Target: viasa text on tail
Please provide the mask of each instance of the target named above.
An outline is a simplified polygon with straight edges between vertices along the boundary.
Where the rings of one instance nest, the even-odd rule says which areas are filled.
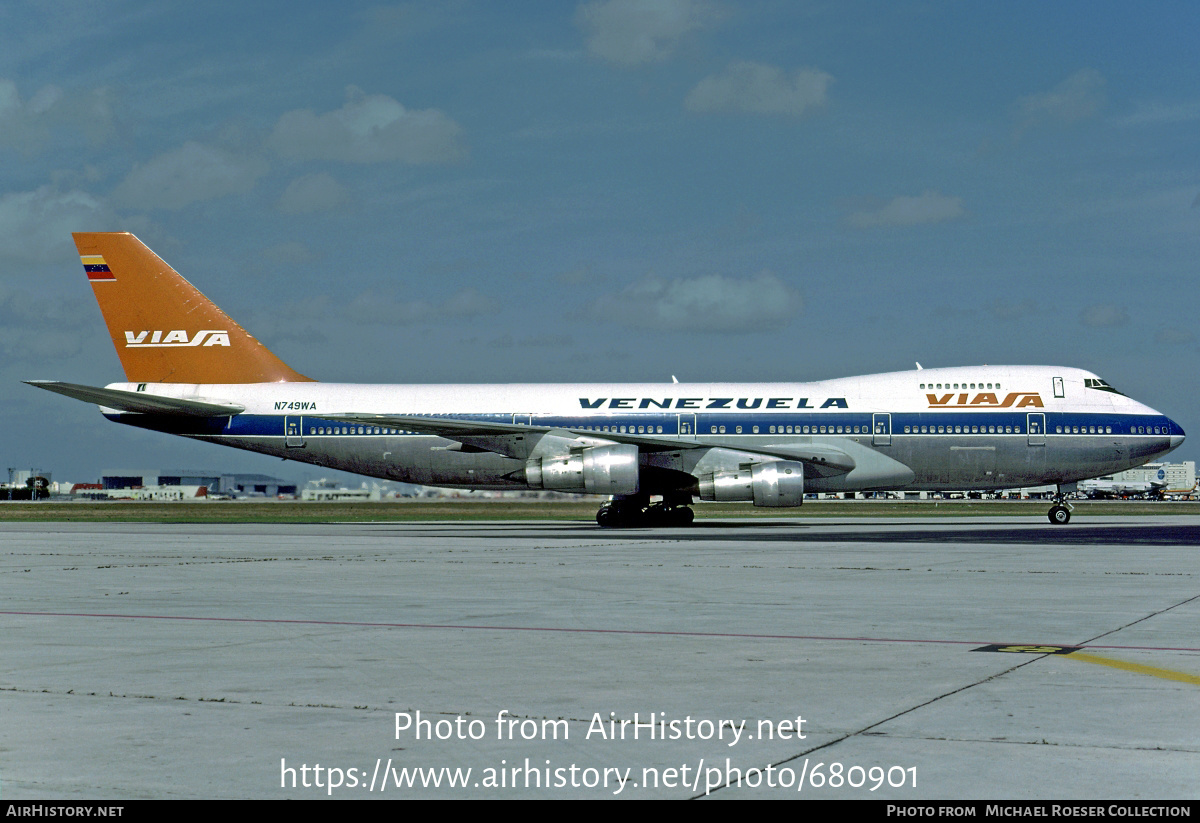
[[[1050,522],[1064,524],[1071,518],[1064,498],[1076,482],[1140,465],[1180,446],[1185,433],[1176,422],[1080,369],[1051,366],[985,366],[930,369],[801,383],[404,385],[341,384],[315,381],[291,369],[130,233],[77,233],[74,240],[125,372],[126,382],[97,387],[51,381],[29,381],[32,385],[98,405],[115,422],[377,477],[428,485],[472,489],[546,489],[611,496],[596,515],[600,526],[691,524],[693,500],[744,501],[767,507],[800,506],[806,493],[884,490],[992,490],[1049,484],[1059,486]]]

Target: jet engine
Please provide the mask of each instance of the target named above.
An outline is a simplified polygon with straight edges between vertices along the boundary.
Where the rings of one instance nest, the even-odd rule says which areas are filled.
[[[804,494],[804,478],[803,463],[781,460],[756,464],[733,471],[717,472],[701,476],[699,484],[699,492],[701,500],[734,502],[752,500],[756,507],[793,507],[802,505]]]
[[[530,459],[526,462],[525,475],[527,484],[531,487],[578,493],[622,495],[636,494],[639,490],[638,447],[627,444],[614,444],[586,448],[572,454]]]

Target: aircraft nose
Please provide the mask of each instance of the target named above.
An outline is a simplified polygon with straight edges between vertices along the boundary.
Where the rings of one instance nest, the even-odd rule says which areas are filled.
[[[1174,450],[1184,442],[1186,435],[1182,428],[1174,420],[1169,420],[1171,434],[1169,442],[1171,450]]]

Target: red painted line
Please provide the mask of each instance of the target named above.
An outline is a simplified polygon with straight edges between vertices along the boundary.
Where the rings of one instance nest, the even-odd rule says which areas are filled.
[[[871,637],[856,637],[747,633],[622,629],[576,628],[459,624],[398,623],[386,622],[316,620],[310,619],[286,619],[92,613],[73,613],[14,611],[0,611],[0,615],[19,616],[186,621],[386,628],[492,631],[541,632],[713,638],[796,640],[816,641],[956,645],[984,646],[995,645],[1071,646],[1080,649],[1109,649],[1200,652],[1200,648],[1182,647],[1108,645],[1079,645],[1074,643],[1012,642],[930,639]]]

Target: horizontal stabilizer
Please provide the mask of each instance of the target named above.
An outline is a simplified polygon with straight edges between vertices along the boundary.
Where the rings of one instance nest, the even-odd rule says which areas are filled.
[[[239,414],[246,409],[242,405],[176,398],[122,390],[95,387],[56,381],[34,380],[25,382],[32,386],[105,407],[127,412],[153,414],[167,414],[197,417],[219,417]]]

